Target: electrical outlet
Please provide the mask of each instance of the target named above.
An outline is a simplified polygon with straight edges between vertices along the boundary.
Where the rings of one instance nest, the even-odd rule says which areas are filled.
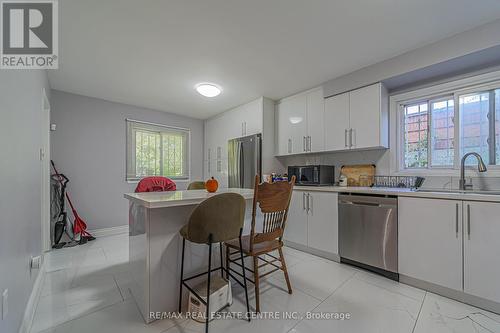
[[[8,312],[8,289],[5,289],[2,294],[2,320],[6,319]]]

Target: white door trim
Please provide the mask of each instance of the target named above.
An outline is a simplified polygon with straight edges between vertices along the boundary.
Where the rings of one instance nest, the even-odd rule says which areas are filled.
[[[42,105],[41,103],[42,118],[41,145],[40,150],[41,172],[41,222],[42,252],[50,251],[51,247],[50,226],[50,103],[45,88],[42,88]]]

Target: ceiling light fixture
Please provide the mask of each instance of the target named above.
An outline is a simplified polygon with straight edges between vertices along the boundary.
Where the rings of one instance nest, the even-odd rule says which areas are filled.
[[[196,91],[202,95],[206,97],[215,97],[219,95],[222,91],[222,89],[218,86],[212,83],[200,83],[195,86]]]

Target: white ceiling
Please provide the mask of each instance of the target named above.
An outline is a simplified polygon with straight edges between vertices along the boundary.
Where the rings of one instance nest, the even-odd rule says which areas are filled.
[[[278,99],[318,85],[328,80],[486,23],[500,17],[500,1],[494,0],[229,0],[60,0],[60,69],[49,71],[50,85],[55,89],[184,115],[203,119],[261,96]],[[208,99],[196,94],[194,84],[204,81],[215,82],[223,87],[223,93],[216,98]]]

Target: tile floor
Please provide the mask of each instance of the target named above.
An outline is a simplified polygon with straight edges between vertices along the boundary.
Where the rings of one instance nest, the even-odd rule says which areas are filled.
[[[261,288],[261,310],[277,312],[277,319],[256,319],[249,322],[239,319],[222,319],[211,322],[211,332],[293,332],[297,333],[326,332],[420,332],[500,332],[500,316],[415,288],[386,279],[379,276],[320,258],[286,247],[285,253],[294,292],[291,296],[284,291],[286,285],[279,271],[263,281]],[[40,300],[37,307],[31,333],[78,333],[99,332],[120,333],[203,332],[204,326],[191,320],[179,319],[166,319],[149,325],[145,324],[128,290],[127,283],[128,240],[126,235],[103,237],[85,245],[52,252],[47,256],[46,265],[47,273]],[[244,311],[244,292],[233,283],[234,303],[227,311]],[[350,314],[350,320],[325,319],[323,315],[336,314]],[[254,291],[250,291],[251,307],[254,299]],[[281,315],[286,312],[293,314],[286,319]]]

